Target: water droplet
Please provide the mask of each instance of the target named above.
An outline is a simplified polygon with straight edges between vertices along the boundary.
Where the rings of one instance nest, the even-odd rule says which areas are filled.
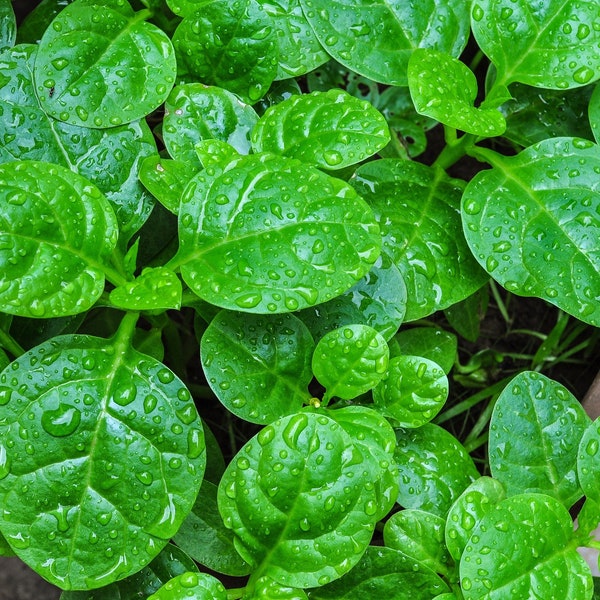
[[[151,485],[153,481],[153,477],[151,473],[147,471],[142,471],[144,472],[140,472],[136,473],[136,477],[142,484],[147,485]]]
[[[342,164],[343,158],[340,152],[333,150],[323,152],[323,156],[325,163],[329,166],[336,166]]]
[[[7,387],[0,387],[0,406],[2,406],[6,405],[10,401],[13,391],[13,390]]]
[[[0,445],[0,480],[8,476],[10,472],[11,462],[10,457],[8,456],[6,448],[2,445]]]
[[[481,21],[484,16],[484,12],[482,8],[478,4],[474,4],[473,6],[472,13],[472,18],[477,22]]]
[[[257,293],[250,292],[237,297],[235,300],[236,305],[241,308],[248,309],[256,307],[262,300],[262,296]]]
[[[158,400],[156,396],[150,394],[150,395],[146,396],[143,403],[144,411],[146,414],[150,414],[155,408],[157,404]]]
[[[590,456],[594,456],[598,453],[599,447],[599,441],[595,439],[591,439],[586,446],[586,453]]]
[[[365,503],[364,510],[366,515],[371,516],[375,515],[377,511],[377,504],[374,500],[370,500]]]
[[[75,431],[79,425],[81,420],[81,412],[77,408],[67,404],[60,403],[57,409],[51,410],[47,410],[42,414],[41,421],[42,426],[46,432],[55,437],[64,437],[69,435]]]
[[[113,394],[113,399],[115,403],[121,406],[126,406],[135,400],[137,393],[137,389],[135,385],[131,382],[127,382],[117,388]]]
[[[299,526],[302,531],[307,532],[311,529],[311,525],[308,519],[309,518],[303,517],[299,522]]]
[[[578,39],[582,40],[586,38],[590,33],[590,27],[586,24],[585,23],[581,23],[578,27],[577,34],[576,34]]]
[[[296,449],[299,437],[302,432],[308,425],[308,417],[303,413],[299,413],[291,417],[286,425],[282,434],[283,439],[291,449]]]
[[[272,426],[267,426],[261,430],[258,435],[258,441],[260,445],[264,447],[270,443],[274,439],[275,435],[275,430]]]
[[[190,403],[182,409],[176,411],[177,417],[186,425],[191,424],[196,418],[197,412],[194,404]]]
[[[79,118],[83,121],[87,121],[89,115],[86,109],[81,106],[77,106],[75,110],[75,111]]]
[[[178,580],[181,586],[185,588],[192,588],[198,585],[199,583],[198,577],[196,573],[190,572],[186,572],[179,576]]]
[[[573,78],[577,83],[581,84],[585,84],[591,81],[595,75],[595,72],[590,68],[586,66],[582,66],[573,73]]]
[[[482,207],[479,201],[474,199],[470,199],[465,202],[464,206],[464,210],[467,214],[471,215],[475,215],[481,212]]]
[[[188,432],[187,445],[187,454],[190,459],[194,459],[199,457],[203,452],[205,447],[203,434],[201,430],[194,428]]]
[[[486,261],[486,270],[490,273],[495,270],[498,266],[499,264],[496,258],[492,256],[489,256]]]

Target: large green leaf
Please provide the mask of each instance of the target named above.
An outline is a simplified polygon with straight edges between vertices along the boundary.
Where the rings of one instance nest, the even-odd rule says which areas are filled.
[[[597,189],[600,154],[598,146],[586,140],[575,138],[555,138],[532,146],[515,156],[504,157],[492,152],[481,151],[495,168],[478,173],[469,183],[463,195],[462,212],[465,236],[474,256],[493,278],[510,291],[520,295],[540,297],[582,320],[596,326],[600,325],[600,253],[595,242],[600,236],[600,194]]]
[[[0,492],[3,509],[0,529],[20,558],[51,582],[64,589],[89,589],[104,586],[138,571],[155,557],[177,530],[192,506],[201,482],[205,463],[203,429],[190,394],[179,379],[161,363],[134,350],[122,334],[110,340],[87,336],[60,336],[24,354],[0,374],[0,411],[2,450]]]
[[[594,0],[547,0],[533,4],[530,0],[474,0],[471,9],[471,26],[478,45],[492,61],[497,71],[497,81],[505,86],[513,82],[519,82],[542,88],[565,89],[584,85],[600,77],[600,70],[597,66],[600,60],[600,5]]]
[[[374,487],[368,484],[375,475],[367,470],[369,465],[350,437],[338,423],[321,413],[302,412],[281,419],[267,426],[246,444],[229,465],[220,483],[218,501],[225,525],[235,531],[238,552],[252,565],[254,573],[266,574],[281,585],[301,588],[323,585],[349,571],[358,561],[369,543],[375,524],[377,509]]]
[[[507,598],[557,598],[589,600],[592,596],[592,578],[589,568],[573,543],[573,523],[565,507],[557,500],[546,495],[529,493],[511,497],[498,503],[477,524],[462,556],[460,564],[461,587],[465,600],[503,600]]]
[[[131,122],[149,114],[165,100],[175,80],[176,68],[174,51],[168,36],[156,26],[142,20],[144,13],[135,14],[128,3],[115,0],[76,0],[61,11],[44,34],[40,43],[34,70],[36,87],[42,107],[49,114],[62,121],[85,127],[105,128]]]
[[[383,247],[401,271],[408,290],[408,299],[405,320],[410,321],[418,319],[451,305],[470,295],[485,282],[485,276],[474,260],[461,232],[462,228],[459,211],[461,188],[458,181],[448,178],[443,171],[414,162],[389,159],[384,159],[361,165],[351,183],[372,208],[380,224],[383,240]]]
[[[174,578],[165,584],[157,591],[148,598],[148,600],[188,600],[193,597],[196,600],[227,600],[227,593],[225,587],[214,577],[206,573],[186,572]]]
[[[326,92],[314,92],[309,95],[295,95],[269,108],[258,122],[252,133],[252,145],[255,152],[266,151],[298,159],[306,163],[325,169],[340,169],[359,162],[374,154],[389,142],[388,126],[383,116],[368,102],[362,101],[339,89],[333,89]]]
[[[86,311],[94,304],[104,289],[105,267],[117,241],[117,224],[113,211],[105,197],[89,181],[63,167],[35,161],[23,161],[0,164],[0,310],[7,313],[31,317],[65,316]]]
[[[519,374],[504,388],[495,405],[490,422],[489,457],[491,474],[506,487],[508,495],[530,492],[543,493],[554,497],[569,507],[582,496],[582,492],[577,477],[577,452],[579,443],[590,420],[577,400],[560,384],[538,373],[527,371]]]
[[[304,12],[325,50],[339,62],[354,71],[381,83],[402,86],[407,85],[407,64],[412,51],[418,47],[433,47],[454,56],[459,56],[466,44],[469,32],[468,4],[460,0],[427,0],[412,4],[399,0],[300,0]]]
[[[193,178],[183,195],[179,218],[180,250],[173,263],[180,266],[183,278],[193,291],[205,300],[221,307],[252,312],[271,313],[292,311],[323,302],[346,291],[368,271],[379,255],[380,243],[378,227],[369,208],[350,186],[298,161],[272,155],[249,155],[229,164],[224,171],[210,167]]]
[[[274,315],[254,315],[224,310],[213,319],[204,333],[201,342],[201,355],[202,365],[207,381],[221,402],[234,414],[251,422],[265,424],[285,415],[297,412],[312,397],[307,389],[313,375],[310,366],[314,344],[311,334],[301,320],[292,314]]]
[[[13,46],[16,38],[16,23],[15,14],[10,0],[0,0],[0,51]]]

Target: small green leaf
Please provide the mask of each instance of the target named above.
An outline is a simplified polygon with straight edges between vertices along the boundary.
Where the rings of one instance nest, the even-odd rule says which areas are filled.
[[[406,355],[420,356],[426,358],[440,366],[446,375],[450,372],[457,358],[458,341],[456,335],[437,327],[426,326],[428,327],[413,327],[409,329],[403,329],[396,334],[394,339],[397,345],[397,351],[391,351],[390,357]]]
[[[404,507],[424,510],[444,517],[454,501],[479,475],[471,458],[457,439],[444,429],[430,422],[417,429],[397,430],[397,448],[395,452],[395,459],[399,469],[400,489],[397,502]]]
[[[203,167],[216,166],[224,168],[238,157],[239,153],[229,144],[220,140],[213,139],[209,140],[202,140],[195,145],[194,149],[199,160]]]
[[[430,0],[416,4],[407,3],[400,0],[357,0],[350,2],[343,0],[300,0],[305,15],[320,42],[328,53],[340,63],[362,75],[380,83],[399,86],[407,86],[407,64],[413,50],[418,47],[433,47],[454,56],[460,55],[466,44],[469,32],[468,4],[460,0]]]
[[[35,161],[19,161],[0,165],[0,308],[2,312],[35,318],[72,315],[86,311],[94,304],[104,289],[105,266],[117,242],[117,225],[114,213],[106,198],[89,181],[63,167]]]
[[[174,214],[178,214],[182,194],[187,184],[195,172],[190,172],[190,165],[180,161],[165,159],[157,155],[145,157],[141,163],[138,177],[147,190],[168,210]]]
[[[179,309],[181,305],[182,289],[181,281],[172,271],[164,267],[157,267],[153,268],[145,268],[139,277],[114,289],[110,292],[109,299],[112,305],[120,309],[133,311],[154,310]]]
[[[265,576],[258,578],[255,586],[253,598],[259,599],[280,600],[308,600],[308,597],[304,591],[300,589],[287,586],[283,586],[277,583],[270,578]]]
[[[192,597],[196,600],[227,600],[227,593],[225,587],[214,577],[206,573],[186,572],[172,579],[161,587],[158,591],[151,595],[147,600],[187,600]]]
[[[317,344],[312,359],[312,369],[316,378],[326,388],[325,401],[335,397],[350,400],[368,391],[377,385],[385,375],[388,367],[389,349],[385,340],[377,331],[367,325],[353,324],[341,327],[326,334]]]
[[[600,449],[600,419],[597,419],[587,426],[580,440],[577,461],[577,471],[580,484],[584,494],[588,498],[600,504],[600,467],[597,460]]]
[[[508,597],[517,598],[568,598],[588,600],[592,597],[592,578],[589,568],[573,544],[573,523],[567,510],[557,499],[541,494],[528,493],[507,498],[494,506],[477,524],[462,556],[460,564],[461,587],[465,600],[491,600]]]
[[[104,128],[131,122],[147,115],[164,102],[175,80],[176,68],[174,51],[170,40],[164,32],[155,26],[142,20],[126,2],[77,0],[61,11],[44,34],[40,43],[34,70],[36,88],[43,110],[58,120],[85,127]]]
[[[596,1],[560,0],[546,0],[539,5],[533,5],[527,0],[475,0],[471,7],[471,25],[474,36],[479,46],[494,64],[497,70],[497,81],[505,86],[513,82],[519,82],[540,88],[565,89],[584,85],[600,78],[600,70],[592,67],[600,62],[600,30],[596,26],[600,21],[600,7]]]
[[[445,543],[453,559],[458,563],[476,524],[500,501],[505,498],[506,493],[501,483],[490,477],[481,477],[468,486],[452,505],[447,515],[445,533]]]
[[[16,23],[15,14],[10,0],[0,0],[0,52],[15,45],[17,28],[16,27]]]
[[[381,382],[373,390],[373,399],[377,410],[392,420],[396,426],[410,428],[419,427],[433,419],[442,408],[448,396],[449,388],[448,378],[438,364],[426,358],[415,356],[405,355],[392,358],[389,362],[388,372]]]
[[[442,123],[456,129],[479,136],[490,137],[501,135],[507,126],[502,114],[496,109],[475,108],[474,104],[477,94],[477,82],[474,74],[464,63],[444,53],[427,48],[413,51],[408,66],[408,81],[412,98],[417,112],[433,118]]]
[[[381,114],[368,102],[358,100],[342,90],[333,89],[326,92],[314,92],[308,95],[295,95],[269,108],[258,122],[252,133],[252,145],[255,152],[267,151],[297,159],[322,169],[337,170],[359,162],[374,154],[389,142],[389,133],[387,123]]]
[[[242,0],[232,3],[227,0],[205,0],[196,3],[198,10],[187,15],[176,30],[173,39],[179,63],[196,79],[210,85],[216,85],[236,94],[244,101],[253,104],[265,95],[277,73],[278,57],[277,33],[273,19],[256,0]]]
[[[544,493],[556,498],[569,508],[581,497],[582,493],[577,477],[577,449],[589,421],[580,403],[560,384],[536,372],[526,371],[516,376],[504,389],[497,400],[490,422],[489,461],[492,475],[506,486],[508,496],[526,492]]]
[[[262,313],[277,313],[293,311],[326,301],[346,291],[367,273],[380,253],[378,227],[368,207],[349,185],[297,161],[273,155],[249,155],[232,162],[222,171],[216,167],[209,167],[192,179],[183,196],[179,219],[180,250],[173,263],[180,265],[183,278],[193,291],[203,299],[223,308]]]
[[[576,138],[558,138],[546,140],[528,148],[515,156],[503,156],[481,150],[483,155],[493,163],[494,168],[478,173],[468,184],[462,197],[462,212],[464,232],[473,255],[492,277],[508,290],[519,295],[540,297],[589,324],[600,326],[600,258],[590,241],[600,236],[600,194],[596,189],[600,159],[598,146],[589,141]]]
[[[312,378],[310,362],[314,346],[312,336],[302,321],[292,314],[270,316],[255,315],[223,310],[213,319],[204,333],[201,342],[201,357],[203,370],[209,384],[221,402],[234,414],[250,422],[266,424],[282,416],[297,412],[310,398],[308,386]]]

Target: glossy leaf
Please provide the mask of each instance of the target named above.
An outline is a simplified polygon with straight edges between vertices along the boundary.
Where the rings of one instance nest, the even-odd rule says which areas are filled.
[[[34,70],[36,89],[44,111],[60,121],[85,127],[105,128],[130,122],[142,118],[158,107],[166,98],[175,80],[176,68],[174,51],[168,36],[156,26],[141,20],[127,3],[110,0],[94,3],[89,0],[76,0],[61,11],[44,34],[40,43]]]
[[[21,161],[0,165],[0,203],[2,207],[0,225],[0,308],[2,312],[29,317],[65,316],[84,312],[94,304],[104,289],[105,266],[117,242],[117,225],[115,216],[106,198],[86,179],[60,166],[34,161]]]
[[[588,111],[589,120],[595,141],[599,143],[600,139],[600,86],[595,86],[592,94],[589,100]]]
[[[193,291],[204,300],[224,308],[264,313],[287,312],[318,304],[344,292],[365,275],[380,254],[378,227],[368,207],[347,184],[291,159],[269,155],[250,155],[230,164],[223,172],[210,167],[192,179],[183,196],[179,219],[180,251],[174,262],[180,265],[183,278]]]
[[[341,327],[326,334],[318,342],[312,358],[312,370],[316,378],[326,388],[325,401],[335,397],[349,400],[368,391],[377,385],[385,375],[388,367],[389,349],[385,340],[377,331],[366,325],[353,324]]]
[[[370,546],[356,567],[349,573],[340,579],[326,586],[311,591],[310,600],[380,600],[384,598],[398,600],[428,600],[449,589],[439,576],[427,567],[398,551],[388,548]]]
[[[185,18],[174,33],[173,41],[178,58],[185,70],[196,80],[223,88],[238,95],[243,101],[253,104],[263,97],[277,74],[278,58],[277,34],[273,20],[256,0],[241,0],[235,3],[224,0],[205,0],[198,3],[198,10]]]
[[[39,43],[44,32],[54,18],[62,9],[74,0],[41,0],[27,15],[17,30],[17,43],[28,43],[35,44]]]
[[[501,483],[490,477],[481,477],[468,486],[452,505],[447,515],[445,533],[445,543],[452,558],[458,563],[476,524],[500,501],[505,498],[506,493]]]
[[[307,95],[296,95],[268,109],[258,122],[252,133],[252,145],[255,152],[267,151],[297,159],[320,168],[333,170],[340,169],[359,162],[374,154],[389,142],[389,134],[387,124],[383,116],[366,101],[360,101],[342,90],[334,89],[324,93],[317,92]]]
[[[188,390],[164,365],[134,350],[122,333],[110,340],[87,336],[60,336],[27,352],[0,374],[3,456],[0,486],[3,508],[0,529],[20,558],[51,582],[64,589],[93,589],[131,575],[152,560],[173,536],[193,504],[204,470],[205,459],[202,426]]]
[[[580,403],[560,384],[538,373],[526,371],[516,376],[504,389],[496,402],[490,423],[489,458],[491,474],[506,487],[508,495],[530,492],[544,493],[554,497],[569,507],[581,497],[582,493],[577,477],[577,448],[589,421]]]
[[[433,419],[442,408],[448,396],[449,384],[446,375],[438,364],[426,358],[416,356],[404,355],[390,359],[388,372],[379,385],[373,389],[373,399],[377,410],[392,420],[396,426],[410,428],[419,427]]]
[[[600,420],[597,419],[587,426],[580,440],[577,459],[577,470],[579,482],[586,497],[600,504],[600,480],[598,477],[600,473],[600,469],[597,458],[600,447]]]
[[[479,46],[492,61],[497,71],[497,82],[505,86],[516,81],[537,87],[553,89],[567,89],[587,84],[600,77],[600,70],[596,68],[600,59],[600,32],[596,26],[600,21],[600,7],[595,1],[563,0],[549,0],[534,6],[527,0],[475,0],[471,7],[471,25],[474,36]]]
[[[412,51],[418,47],[432,47],[455,56],[459,56],[466,44],[469,32],[468,5],[458,0],[445,1],[431,0],[411,5],[399,0],[374,2],[370,0],[300,0],[304,12],[325,50],[339,62],[360,74],[381,83],[400,86],[407,86],[407,64]]]
[[[458,344],[457,337],[452,333],[440,328],[427,326],[428,327],[414,327],[407,329],[403,329],[396,334],[394,338],[397,350],[390,352],[391,357],[406,355],[420,356],[428,359],[440,366],[446,375],[450,372],[457,358],[457,350]]]
[[[408,66],[408,81],[412,98],[417,112],[425,115],[453,128],[479,136],[490,137],[501,135],[507,126],[502,114],[494,108],[489,109],[475,107],[474,103],[477,96],[477,82],[474,74],[464,63],[442,52],[426,48],[413,51]]]
[[[187,184],[195,172],[190,172],[190,165],[180,161],[165,159],[157,155],[147,157],[141,162],[138,176],[145,188],[168,210],[174,214],[178,214],[181,196]]]
[[[253,598],[267,598],[270,600],[308,600],[308,597],[304,591],[300,589],[287,586],[283,586],[277,583],[265,575],[257,580],[254,590]]]
[[[241,154],[248,154],[250,147],[250,133],[258,120],[258,116],[252,107],[245,104],[236,96],[227,90],[212,86],[206,86],[199,83],[191,83],[178,86],[172,90],[165,104],[166,111],[162,130],[164,143],[172,158],[201,168],[195,149],[196,144],[206,139],[216,139],[226,142]]]
[[[375,523],[377,509],[374,491],[367,485],[371,476],[366,469],[368,464],[342,427],[323,414],[302,412],[281,419],[267,426],[241,449],[227,468],[219,487],[219,508],[226,526],[233,530],[237,538],[236,547],[244,559],[252,565],[255,572],[260,572],[282,585],[302,588],[323,585],[347,572],[357,563],[369,543]]]
[[[0,0],[0,51],[10,48],[14,45],[16,38],[16,23],[15,14],[10,0]]]
[[[444,529],[445,521],[440,516],[420,510],[406,509],[393,514],[384,525],[384,542],[387,547],[401,551],[408,556],[419,563],[428,567],[434,572],[448,575],[452,568],[452,560],[444,543]]]
[[[298,411],[312,397],[307,389],[313,375],[310,366],[314,344],[311,334],[301,320],[290,314],[268,316],[254,315],[222,310],[211,322],[202,337],[201,344],[202,367],[208,383],[221,402],[234,414],[250,422],[266,424],[278,418]]]
[[[486,281],[485,275],[474,260],[461,232],[462,226],[458,209],[462,190],[458,180],[450,179],[443,172],[418,163],[389,159],[369,162],[359,167],[350,183],[372,208],[380,224],[384,249],[398,267],[406,283],[408,298],[405,320],[412,321],[421,318],[455,303],[470,295]]]
[[[155,593],[150,596],[147,600],[188,600],[191,596],[196,600],[227,600],[227,593],[224,586],[214,577],[206,573],[186,572],[174,578],[165,584]]]
[[[599,146],[577,138],[557,138],[539,143],[512,157],[487,154],[495,168],[478,173],[469,183],[463,195],[462,210],[465,236],[475,257],[494,279],[510,291],[520,295],[540,297],[587,323],[600,326],[600,257],[594,244],[600,233],[600,193],[596,190],[600,165]]]
[[[395,457],[399,470],[400,489],[397,502],[404,507],[424,510],[444,517],[454,501],[479,475],[471,458],[457,439],[444,429],[430,422],[417,429],[398,430]]]
[[[541,494],[528,493],[507,498],[496,505],[477,524],[462,556],[460,565],[461,587],[465,600],[490,600],[508,597],[521,598],[578,598],[589,600],[592,595],[592,579],[589,568],[572,543],[574,525],[566,509],[557,499]]]
[[[139,277],[116,288],[111,291],[109,297],[111,304],[118,308],[131,311],[179,309],[181,305],[182,291],[181,282],[173,272],[163,267],[145,268]]]
[[[232,576],[244,576],[250,572],[250,567],[240,556],[234,546],[232,531],[225,528],[217,507],[217,486],[205,479],[191,511],[184,521],[174,538],[174,542],[196,561],[214,571]]]

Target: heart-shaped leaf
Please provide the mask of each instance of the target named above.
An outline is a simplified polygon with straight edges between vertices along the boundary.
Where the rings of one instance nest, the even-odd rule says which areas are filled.
[[[143,13],[135,14],[128,2],[77,0],[61,11],[44,34],[39,46],[34,71],[37,93],[44,111],[59,120],[85,127],[105,128],[130,122],[144,117],[164,102],[175,80],[176,68],[173,46],[167,35],[156,26],[142,20]]]
[[[468,4],[459,0],[433,0],[412,4],[397,0],[300,0],[305,15],[326,51],[339,62],[354,71],[375,81],[391,85],[407,86],[407,64],[412,51],[418,47],[432,47],[457,57],[466,45],[469,32]]]
[[[225,587],[214,577],[206,573],[186,572],[172,579],[161,587],[161,588],[149,597],[148,600],[187,600],[192,597],[196,600],[227,600],[227,593]]]
[[[103,291],[108,260],[117,242],[117,225],[115,216],[106,198],[87,180],[63,167],[35,161],[19,161],[0,165],[0,310],[7,313],[31,317],[65,316],[84,312],[92,306]]]
[[[516,156],[504,157],[490,151],[480,150],[495,168],[478,173],[467,185],[462,200],[462,212],[465,236],[474,256],[493,278],[510,291],[525,296],[536,296],[544,299],[579,319],[596,326],[600,326],[600,257],[593,242],[600,237],[600,194],[597,190],[600,153],[596,144],[576,138],[558,138],[544,141],[528,148]]]
[[[201,355],[202,365],[207,381],[221,402],[234,414],[253,423],[267,424],[282,416],[296,412],[312,398],[307,389],[312,377],[310,365],[314,344],[311,334],[301,320],[292,314],[274,315],[252,315],[230,311],[221,311],[211,322],[201,338]]]
[[[163,267],[145,268],[139,277],[112,290],[109,297],[111,304],[116,307],[126,310],[137,311],[161,309],[179,309],[181,305],[182,289],[181,282],[173,272]]]
[[[462,556],[460,564],[461,587],[465,600],[489,600],[506,597],[519,598],[572,598],[591,599],[593,586],[591,573],[585,561],[578,553],[573,542],[573,523],[567,510],[557,499],[541,494],[528,493],[506,498],[491,509],[477,524]]]
[[[536,372],[527,371],[519,374],[504,388],[495,405],[490,422],[489,457],[491,474],[505,486],[508,495],[530,492],[544,493],[554,497],[569,507],[581,497],[582,493],[577,477],[577,450],[589,420],[579,402],[560,384]]]
[[[19,556],[46,579],[64,589],[93,589],[133,574],[153,559],[178,529],[193,504],[201,482],[205,463],[203,429],[189,392],[175,375],[161,363],[132,349],[128,337],[120,331],[111,341],[89,336],[60,336],[27,352],[0,374],[0,412],[2,448],[0,491],[3,508],[0,529]],[[19,435],[26,428],[28,436]]]
[[[492,61],[497,70],[496,83],[505,86],[513,82],[519,82],[541,88],[564,89],[585,85],[600,77],[600,71],[597,67],[600,60],[600,32],[595,25],[600,21],[600,7],[595,0],[547,0],[535,6],[528,0],[475,0],[471,7],[471,25],[474,36],[480,48]]]
[[[359,100],[342,90],[333,89],[324,93],[316,92],[306,95],[295,95],[269,108],[258,122],[252,133],[252,145],[255,152],[266,151],[298,159],[306,163],[325,169],[340,169],[359,162],[374,154],[389,142],[389,133],[387,124],[383,116],[368,102]]]
[[[475,262],[461,232],[462,226],[458,209],[462,190],[458,180],[450,179],[440,170],[410,161],[383,159],[360,166],[350,183],[372,208],[380,224],[384,248],[398,267],[405,281],[408,292],[408,299],[405,320],[410,321],[419,319],[462,300],[484,284],[487,278]]]
[[[180,250],[173,263],[180,266],[184,280],[196,294],[205,300],[223,308],[263,313],[289,312],[324,302],[344,292],[364,276],[379,255],[380,245],[378,227],[369,208],[349,185],[297,161],[273,155],[249,155],[229,164],[225,170],[209,167],[192,179],[183,196],[179,219]]]
[[[477,94],[477,82],[474,74],[465,64],[447,54],[427,48],[414,50],[408,65],[408,81],[412,98],[417,111],[455,129],[480,136],[489,137],[501,135],[507,126],[502,114],[496,109],[475,108],[474,104]]]

